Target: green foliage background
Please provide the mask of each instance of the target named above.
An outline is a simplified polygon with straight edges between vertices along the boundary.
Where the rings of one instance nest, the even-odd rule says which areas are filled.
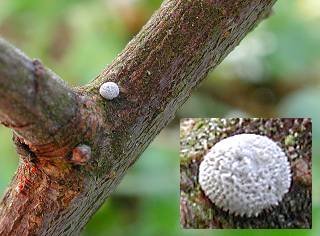
[[[311,236],[320,235],[319,220],[320,198],[319,183],[320,127],[319,119],[320,115],[319,103],[320,99],[320,32],[319,28],[320,18],[320,4],[318,0],[279,0],[275,5],[274,14],[246,38],[208,78],[179,111],[176,118],[156,139],[126,176],[117,190],[92,219],[81,235],[246,235],[288,235]],[[233,117],[235,116],[250,117],[280,116],[285,117],[313,117],[313,230],[237,230],[221,230],[217,231],[203,230],[183,230],[179,226],[179,117]],[[0,35],[27,53],[30,57],[39,58],[46,65],[51,68],[71,85],[82,85],[93,79],[124,47],[129,40],[135,35],[150,16],[161,4],[161,0],[54,0],[0,0]],[[4,192],[17,166],[18,159],[11,141],[11,131],[0,126],[0,193]]]

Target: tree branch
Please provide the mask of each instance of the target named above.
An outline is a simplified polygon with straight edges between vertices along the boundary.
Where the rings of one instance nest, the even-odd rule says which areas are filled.
[[[24,162],[20,165],[17,176],[13,180],[0,206],[0,234],[77,235],[96,211],[118,184],[127,170],[135,161],[153,139],[167,124],[173,117],[176,111],[190,95],[191,90],[198,85],[208,72],[222,60],[260,20],[270,13],[274,0],[234,0],[230,1],[218,0],[166,0],[142,30],[128,45],[115,61],[108,67],[93,81],[87,85],[76,89],[75,95],[67,96],[69,90],[56,81],[47,78],[46,83],[55,85],[42,86],[38,92],[66,98],[66,102],[59,104],[60,109],[56,110],[56,99],[52,97],[54,105],[46,108],[52,113],[48,116],[41,108],[45,107],[37,100],[40,116],[48,129],[55,127],[65,127],[55,138],[60,145],[54,148],[33,147],[33,140],[28,137],[41,132],[40,126],[27,135],[19,132],[15,140],[20,154]],[[115,81],[121,88],[120,96],[112,101],[106,101],[99,94],[99,88],[104,81]],[[29,124],[23,119],[17,119],[23,111],[32,110],[32,106],[20,105],[17,109],[0,106],[6,119],[15,119],[17,124]],[[21,182],[20,175],[24,181],[26,177],[31,184],[25,184],[20,192],[13,191]],[[23,87],[12,90],[15,100],[24,91]],[[36,174],[31,173],[26,163],[31,159],[31,166],[38,170]],[[28,88],[35,89],[31,85],[34,77],[24,79],[30,84]],[[30,63],[23,67],[20,62],[19,67],[33,68]],[[25,78],[19,73],[13,77]],[[43,140],[41,134],[34,140]],[[8,89],[14,86],[7,82]],[[17,103],[25,104],[20,98]],[[8,117],[12,110],[14,116]],[[42,158],[42,153],[48,158]],[[71,119],[71,122],[63,123]]]
[[[37,60],[32,60],[28,58],[20,51],[2,39],[0,39],[0,94],[1,98],[0,103],[0,119],[3,124],[13,129],[20,136],[27,139],[29,143],[40,144],[55,142],[59,138],[54,138],[60,135],[59,131],[64,127],[75,117],[78,107],[76,100],[76,95],[72,90],[68,88],[60,78],[51,71],[43,67],[41,63]]]

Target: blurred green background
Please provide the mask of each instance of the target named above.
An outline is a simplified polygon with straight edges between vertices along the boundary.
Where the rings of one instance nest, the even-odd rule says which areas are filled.
[[[320,96],[320,0],[279,0],[274,7],[274,14],[260,25],[251,33],[241,43],[193,94],[186,104],[178,111],[176,119],[160,134],[125,177],[117,190],[92,219],[83,232],[82,235],[242,235],[320,235],[320,226],[316,223],[320,218],[319,165],[320,145],[320,110],[319,106]],[[179,118],[186,117],[272,117],[270,116],[293,117],[313,117],[313,230],[254,230],[221,230],[217,231],[203,230],[181,230],[179,222]],[[84,84],[93,79],[124,47],[161,4],[161,0],[94,0],[90,1],[80,0],[0,0],[0,35],[27,53],[30,57],[37,58],[74,86]],[[11,141],[11,131],[0,126],[0,195],[4,192],[17,167],[18,159]]]

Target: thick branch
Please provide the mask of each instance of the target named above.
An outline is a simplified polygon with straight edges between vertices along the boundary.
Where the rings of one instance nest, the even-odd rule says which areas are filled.
[[[128,45],[121,55],[92,82],[86,86],[77,89],[80,119],[75,130],[65,129],[58,141],[65,139],[79,129],[78,137],[72,139],[64,153],[53,155],[49,162],[37,161],[37,153],[35,153],[35,164],[39,170],[39,174],[33,177],[33,183],[24,195],[13,190],[19,181],[16,176],[1,205],[0,214],[0,233],[25,233],[47,235],[77,235],[96,211],[118,184],[128,168],[132,165],[147,146],[173,117],[176,111],[190,95],[192,89],[198,85],[212,67],[217,65],[261,19],[270,13],[274,0],[234,0],[230,1],[220,0],[167,0],[142,30]],[[106,101],[99,94],[99,88],[104,81],[115,81],[121,88],[121,95],[113,101]],[[51,108],[47,109],[60,119],[66,116],[72,119],[72,115],[64,114],[68,107],[64,102],[60,111]],[[58,96],[65,97],[69,90],[62,92],[60,83],[47,81],[58,87]],[[80,158],[84,146],[87,154],[91,148],[92,157]],[[40,88],[43,94],[54,90],[50,86]],[[81,166],[73,164],[73,160],[81,160]],[[50,123],[53,119],[44,115],[40,117],[48,118]],[[64,123],[58,122],[57,126],[62,127]],[[74,103],[72,111],[76,110]],[[39,134],[39,129],[33,131]],[[76,149],[75,144],[81,144]],[[70,157],[71,153],[77,157]],[[37,211],[32,210],[37,206]]]
[[[0,110],[0,121],[5,125],[14,129],[17,134],[26,139],[29,143],[38,144],[44,144],[54,142],[59,139],[59,130],[68,124],[75,115],[78,107],[76,102],[75,95],[53,72],[43,67],[41,63],[37,60],[30,60],[20,51],[2,39],[0,39]]]

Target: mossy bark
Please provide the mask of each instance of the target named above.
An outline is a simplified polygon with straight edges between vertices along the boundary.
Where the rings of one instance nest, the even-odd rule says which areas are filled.
[[[312,219],[311,172],[311,147],[312,137],[311,119],[243,119],[235,118],[233,119],[186,119],[181,121],[180,145],[180,172],[181,176],[180,181],[180,220],[182,227],[187,228],[311,228]],[[279,205],[268,211],[264,211],[257,217],[251,217],[251,218],[232,215],[215,206],[205,195],[198,182],[198,170],[203,157],[214,144],[227,137],[242,133],[252,133],[267,136],[278,143],[285,152],[289,159],[293,175],[292,180],[292,184],[289,191]]]

